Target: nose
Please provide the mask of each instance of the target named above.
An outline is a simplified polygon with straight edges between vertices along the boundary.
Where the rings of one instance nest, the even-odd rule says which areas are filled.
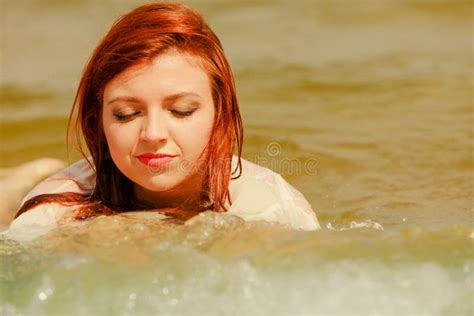
[[[142,140],[148,143],[153,143],[160,142],[166,140],[169,136],[166,119],[162,114],[158,113],[149,113],[143,121],[143,124],[140,136],[141,140]]]

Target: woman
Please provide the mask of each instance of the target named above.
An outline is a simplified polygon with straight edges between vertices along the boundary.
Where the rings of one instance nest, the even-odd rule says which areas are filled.
[[[94,51],[85,69],[78,88],[68,127],[73,127],[80,146],[82,136],[91,158],[82,160],[41,183],[26,196],[9,231],[19,230],[34,226],[41,231],[67,221],[84,219],[92,216],[139,210],[153,210],[183,221],[203,211],[227,212],[247,220],[263,220],[284,223],[296,228],[310,230],[320,228],[315,215],[303,196],[274,172],[241,159],[243,132],[232,71],[217,37],[196,11],[182,4],[149,4],[137,8],[118,20]],[[79,146],[80,152],[86,157],[85,151]],[[238,155],[232,156],[235,148]]]

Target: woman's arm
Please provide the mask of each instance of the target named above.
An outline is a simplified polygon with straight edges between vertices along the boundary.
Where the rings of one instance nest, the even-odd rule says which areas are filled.
[[[10,228],[1,234],[9,238],[21,241],[28,241],[46,233],[59,225],[61,221],[67,219],[67,214],[74,214],[76,206],[68,206],[57,203],[48,203],[50,202],[37,205],[20,215],[10,223]],[[21,204],[22,205],[28,200],[38,195],[71,192],[81,193],[92,188],[95,182],[95,173],[85,159],[83,159],[73,164],[67,168],[58,172],[41,182],[28,193],[24,198]]]
[[[8,226],[13,219],[25,194],[39,182],[54,173],[65,168],[66,164],[60,160],[52,158],[40,158],[20,165],[15,167],[0,169],[0,185],[1,189],[0,194],[0,230],[4,227]]]

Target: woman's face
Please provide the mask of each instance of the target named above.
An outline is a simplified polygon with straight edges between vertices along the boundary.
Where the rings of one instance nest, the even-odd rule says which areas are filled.
[[[118,75],[105,86],[103,97],[103,106],[102,123],[112,160],[121,172],[133,182],[136,195],[141,200],[166,204],[166,200],[181,200],[189,197],[201,189],[203,177],[202,166],[199,161],[199,157],[208,143],[212,129],[215,111],[209,76],[199,65],[196,57],[178,52],[169,52],[158,56],[148,63],[144,63],[133,66]]]

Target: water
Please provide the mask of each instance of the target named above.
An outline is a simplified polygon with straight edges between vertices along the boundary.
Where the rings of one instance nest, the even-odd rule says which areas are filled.
[[[216,214],[206,214],[183,226],[171,227],[157,221],[102,217],[74,228],[64,227],[26,247],[7,240],[0,241],[2,290],[0,314],[91,314],[110,315],[171,314],[277,315],[300,314],[333,315],[468,315],[474,314],[473,254],[474,122],[473,93],[473,36],[472,2],[468,1],[275,1],[205,1],[187,1],[203,13],[222,40],[234,70],[245,127],[244,158],[272,167],[304,193],[316,211],[324,229],[317,232],[294,232],[272,224],[248,223]],[[10,167],[43,155],[65,159],[64,135],[66,119],[80,72],[91,50],[116,16],[134,6],[137,1],[2,1],[2,55],[1,166]]]
[[[277,315],[302,314],[329,315],[467,315],[471,312],[473,289],[472,261],[467,260],[472,254],[472,241],[467,228],[453,227],[438,231],[426,231],[420,228],[405,229],[399,234],[387,234],[376,229],[363,228],[340,231],[295,232],[275,225],[260,223],[245,223],[239,219],[211,213],[202,215],[179,227],[167,226],[156,221],[142,221],[116,217],[98,218],[85,225],[63,228],[25,248],[19,246],[10,241],[3,241],[1,249],[5,264],[2,274],[5,303],[1,306],[7,314],[61,314],[68,313],[110,315],[172,314]]]

